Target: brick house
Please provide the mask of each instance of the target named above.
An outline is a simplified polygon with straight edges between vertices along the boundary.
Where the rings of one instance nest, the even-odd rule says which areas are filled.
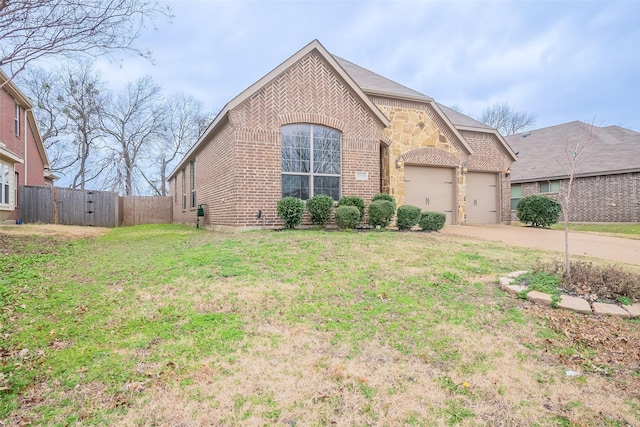
[[[518,154],[518,161],[513,164],[511,177],[512,213],[515,221],[515,208],[521,197],[537,194],[545,194],[551,197],[557,197],[568,188],[569,164],[565,148],[572,154],[577,142],[584,142],[591,133],[592,136],[579,158],[571,200],[570,213],[570,220],[577,222],[638,222],[640,218],[640,139],[640,133],[617,126],[597,127],[578,121],[567,123],[509,136],[505,138],[514,151]]]
[[[49,163],[35,119],[31,103],[26,97],[8,77],[5,73],[0,70],[0,216],[0,222],[7,221],[15,222],[16,219],[20,219],[20,205],[18,195],[18,189],[20,185],[52,185],[55,177],[49,172]]]
[[[203,204],[205,213],[204,226],[215,229],[235,229],[282,226],[275,209],[282,196],[290,195],[306,199],[320,193],[328,194],[336,199],[348,195],[362,196],[367,204],[377,192],[391,193],[398,205],[413,204],[425,210],[445,212],[449,224],[510,222],[510,184],[507,172],[516,156],[496,130],[435,102],[432,98],[383,77],[329,53],[318,41],[314,40],[226,104],[208,128],[169,176],[170,190],[174,199],[174,222],[196,223],[197,206]]]

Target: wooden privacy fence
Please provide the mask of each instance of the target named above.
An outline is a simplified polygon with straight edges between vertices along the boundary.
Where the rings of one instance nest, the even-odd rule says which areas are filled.
[[[114,227],[121,225],[132,225],[152,223],[172,223],[172,208],[171,197],[150,197],[140,196],[120,197],[117,193],[104,191],[69,189],[50,186],[21,186],[19,198],[20,202],[20,219],[25,223],[33,223],[37,222],[54,224]]]
[[[164,197],[160,196],[126,196],[120,198],[120,225],[125,226],[144,224],[153,224],[172,223],[172,198],[168,196]]]

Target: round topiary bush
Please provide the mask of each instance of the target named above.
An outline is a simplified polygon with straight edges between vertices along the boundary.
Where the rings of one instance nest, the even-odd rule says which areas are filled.
[[[289,196],[283,198],[278,202],[277,209],[278,216],[283,220],[286,228],[293,229],[301,223],[305,208],[304,203],[301,199]]]
[[[321,195],[317,195],[307,200],[306,207],[310,214],[311,223],[323,226],[330,220],[334,202],[333,198],[327,195]]]
[[[381,227],[383,228],[389,225],[394,215],[395,211],[395,207],[394,203],[388,200],[383,200],[379,199],[371,202],[368,212],[369,214],[369,224],[374,227]]]
[[[350,229],[354,229],[360,221],[360,216],[361,216],[359,208],[355,206],[338,206],[335,212],[335,221],[337,226],[342,230]]]
[[[557,201],[545,196],[537,195],[533,195],[522,198],[517,205],[517,217],[519,221],[525,224],[530,224],[535,227],[547,227],[558,222],[559,218],[559,214],[562,210],[561,206]]]
[[[422,230],[429,231],[438,231],[444,227],[446,220],[446,214],[439,212],[422,212],[419,221],[419,225]]]
[[[365,212],[365,204],[363,198],[356,196],[343,196],[338,202],[338,207],[345,206],[354,206],[358,208],[360,214],[358,223],[363,220]]]
[[[398,208],[396,214],[396,224],[399,230],[407,230],[418,224],[420,219],[421,213],[421,209],[418,207],[410,205],[403,205]]]
[[[386,193],[378,193],[372,198],[372,202],[380,200],[384,200],[392,202],[395,210],[396,206],[396,202],[394,198],[388,194]]]

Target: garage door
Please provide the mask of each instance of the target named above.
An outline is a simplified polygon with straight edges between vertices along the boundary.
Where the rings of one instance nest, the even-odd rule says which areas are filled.
[[[487,173],[469,172],[466,176],[466,222],[469,224],[492,224],[498,222],[498,215],[497,208],[498,204],[497,179],[497,175],[493,173]]]
[[[446,214],[446,224],[453,224],[454,200],[454,173],[455,169],[449,168],[442,168],[411,166],[405,166],[405,204],[418,206],[424,211],[441,212]]]

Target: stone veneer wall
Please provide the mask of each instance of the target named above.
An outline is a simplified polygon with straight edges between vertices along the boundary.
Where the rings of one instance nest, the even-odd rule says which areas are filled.
[[[405,203],[404,165],[444,166],[456,168],[457,184],[458,215],[454,222],[459,223],[464,219],[464,177],[461,173],[459,166],[466,155],[462,149],[463,145],[453,134],[446,131],[443,125],[439,126],[434,120],[434,112],[431,106],[425,103],[398,100],[381,97],[370,97],[373,101],[391,121],[391,125],[385,131],[385,135],[392,141],[389,147],[383,151],[382,161],[382,190],[392,195],[399,206]],[[396,160],[399,160],[399,168],[396,167]]]
[[[581,222],[640,222],[640,172],[632,173],[596,176],[592,177],[577,178],[572,192],[570,212],[570,221]],[[538,194],[543,194],[558,200],[559,193],[540,193],[540,182],[522,183],[522,197]],[[561,193],[567,190],[568,180],[561,180]],[[511,212],[512,220],[517,220],[515,210]]]
[[[382,191],[387,192],[395,198],[398,205],[405,204],[405,165],[443,166],[456,168],[457,184],[457,216],[454,223],[461,223],[465,217],[464,194],[465,176],[461,174],[460,166],[463,158],[467,156],[462,144],[452,133],[447,131],[443,123],[436,123],[437,115],[429,104],[417,102],[399,100],[381,97],[371,97],[372,101],[380,108],[391,121],[391,126],[385,129],[385,135],[392,141],[389,147],[383,149],[381,161],[382,165]],[[400,168],[396,168],[396,159],[399,163]]]

